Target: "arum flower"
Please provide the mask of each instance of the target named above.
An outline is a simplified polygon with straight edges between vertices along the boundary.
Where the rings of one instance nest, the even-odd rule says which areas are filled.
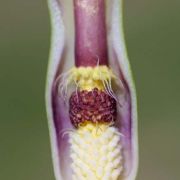
[[[76,0],[72,1],[64,0],[48,0],[52,27],[52,39],[50,57],[48,69],[46,93],[46,103],[50,134],[54,170],[56,180],[68,180],[72,179],[77,180],[89,180],[135,180],[138,162],[137,125],[136,95],[129,64],[124,41],[122,22],[122,0]]]

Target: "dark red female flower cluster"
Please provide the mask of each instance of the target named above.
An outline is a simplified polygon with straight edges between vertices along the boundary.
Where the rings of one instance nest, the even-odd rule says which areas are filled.
[[[84,90],[76,92],[73,92],[70,98],[69,104],[70,104],[69,112],[71,121],[74,126],[77,127],[87,121],[89,121],[93,123],[107,123],[114,122],[116,117],[116,111],[117,113],[116,106],[116,102],[114,98],[110,96],[105,92],[96,88],[95,88],[91,91]]]

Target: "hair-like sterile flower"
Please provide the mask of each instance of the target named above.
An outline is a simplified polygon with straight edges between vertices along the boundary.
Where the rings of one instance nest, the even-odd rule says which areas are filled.
[[[137,120],[136,97],[135,91],[125,47],[122,24],[122,0],[48,0],[52,27],[52,39],[49,65],[48,69],[46,93],[46,103],[51,141],[53,163],[56,180],[135,180],[137,171],[138,161]]]

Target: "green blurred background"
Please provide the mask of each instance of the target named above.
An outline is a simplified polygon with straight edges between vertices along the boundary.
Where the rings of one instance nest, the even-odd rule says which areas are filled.
[[[44,91],[50,36],[50,32],[49,19],[47,5],[45,0],[28,1],[18,0],[7,0],[0,2],[0,90],[1,94],[0,99],[0,180],[54,180],[50,151],[50,147],[44,101]],[[137,180],[180,180],[180,85],[180,0],[139,0],[133,1],[129,0],[125,0],[124,19],[126,40],[130,59],[138,93],[139,117],[140,164],[140,166]]]

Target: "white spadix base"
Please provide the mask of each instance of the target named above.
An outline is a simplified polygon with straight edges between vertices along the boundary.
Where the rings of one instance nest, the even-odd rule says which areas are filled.
[[[86,126],[81,127],[77,130],[71,133],[70,134],[71,154],[72,162],[71,167],[73,171],[72,179],[75,180],[115,180],[122,179],[123,169],[123,165],[121,151],[120,136],[121,136],[116,128],[105,125],[95,125],[91,124],[87,124]]]

